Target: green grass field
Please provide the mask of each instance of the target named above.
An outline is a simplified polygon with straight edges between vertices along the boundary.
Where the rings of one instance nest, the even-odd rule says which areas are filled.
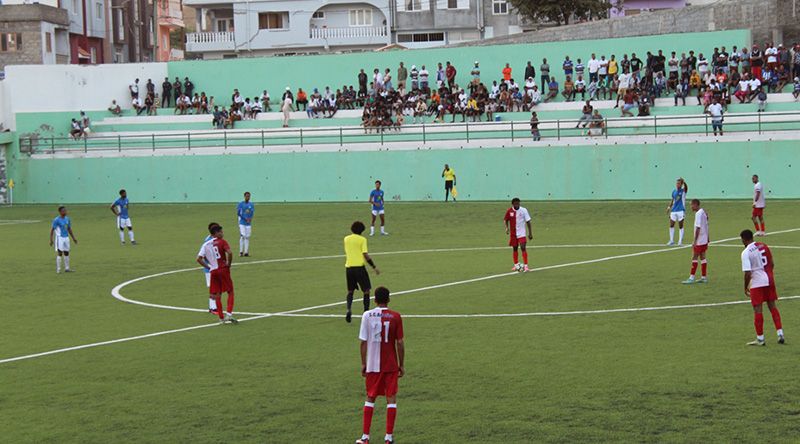
[[[797,442],[800,438],[800,384],[797,380],[800,302],[787,297],[799,295],[800,230],[771,235],[764,240],[773,248],[787,346],[777,345],[770,316],[766,315],[767,348],[745,347],[753,337],[752,311],[742,292],[739,231],[749,227],[749,202],[708,201],[712,240],[732,239],[709,248],[709,285],[682,286],[690,265],[690,250],[661,247],[667,239],[666,202],[524,203],[534,215],[533,268],[546,268],[529,274],[509,274],[511,257],[501,220],[508,203],[387,203],[387,237],[370,238],[370,250],[383,273],[372,281],[399,293],[390,306],[405,315],[407,376],[401,380],[395,436],[400,443],[507,442]],[[343,304],[299,313],[321,317],[263,317],[233,326],[214,326],[0,363],[0,434],[3,442],[103,443],[294,442],[349,443],[359,437],[364,391],[358,352],[357,325],[343,322]],[[139,246],[120,246],[113,216],[105,205],[70,207],[78,245],[73,245],[73,274],[55,275],[54,253],[46,241],[55,206],[0,208],[0,275],[4,291],[0,361],[42,352],[214,323],[211,314],[129,305],[112,298],[111,289],[129,279],[192,267],[208,221],[220,221],[236,251],[235,205],[136,205],[133,194],[131,212]],[[342,255],[341,239],[354,219],[369,217],[366,204],[257,204],[250,258],[233,267],[238,312],[273,313],[341,302],[344,296],[343,258],[277,260]],[[142,302],[203,309],[208,301],[201,271],[192,270],[140,280],[121,289],[123,297]],[[800,210],[796,201],[771,201],[767,213],[767,231],[800,229]],[[733,301],[743,304],[663,310],[503,317],[413,317],[419,315],[517,314],[713,304]],[[385,403],[378,401],[372,436],[383,437]],[[418,291],[409,290],[497,275],[489,279]]]

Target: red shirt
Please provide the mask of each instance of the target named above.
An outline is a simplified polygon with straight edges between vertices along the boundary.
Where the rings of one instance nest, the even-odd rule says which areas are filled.
[[[378,307],[363,313],[359,338],[367,343],[367,372],[371,373],[378,372],[395,372],[399,370],[399,366],[397,354],[397,341],[403,339],[403,330],[402,319],[399,313],[387,308]]]
[[[761,254],[762,260],[762,264],[766,273],[767,273],[769,279],[770,285],[775,285],[774,277],[773,273],[774,267],[773,259],[769,247],[765,244],[761,242],[756,242],[755,244]]]
[[[223,268],[230,267],[230,264],[227,263],[227,257],[225,252],[230,251],[230,247],[226,240],[222,239],[214,239],[213,244],[215,251],[218,252],[217,260],[218,262],[218,268]]]

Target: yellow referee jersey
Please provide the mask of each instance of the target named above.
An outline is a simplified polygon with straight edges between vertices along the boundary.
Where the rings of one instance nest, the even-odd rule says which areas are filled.
[[[367,239],[360,235],[352,234],[344,237],[344,248],[346,256],[346,261],[345,268],[356,267],[363,267],[366,263],[363,254],[368,252],[367,243]]]
[[[452,168],[443,172],[443,175],[446,181],[454,181],[455,179],[455,173],[453,169]]]

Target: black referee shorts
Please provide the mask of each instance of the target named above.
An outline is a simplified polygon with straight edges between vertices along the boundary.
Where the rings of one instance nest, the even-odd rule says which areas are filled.
[[[445,183],[445,189],[448,190],[452,190],[453,186],[453,181],[449,180],[446,180]]]
[[[371,285],[369,275],[365,266],[361,266],[359,267],[347,267],[346,269],[347,291],[354,291],[359,288],[364,292],[371,290]]]

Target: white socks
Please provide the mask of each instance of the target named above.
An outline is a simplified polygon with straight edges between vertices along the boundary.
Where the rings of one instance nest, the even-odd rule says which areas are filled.
[[[244,251],[244,241],[245,243],[244,237],[240,236],[239,245],[239,249],[240,253],[243,253]]]
[[[374,230],[375,232],[374,226],[371,226],[370,229],[370,235],[374,235]]]
[[[674,235],[675,229],[674,227],[670,227],[669,232],[669,236],[670,242],[674,242]]]
[[[125,244],[124,230],[119,230],[119,235],[121,243]]]
[[[777,330],[777,335],[779,336],[783,336],[783,332],[782,328]]]
[[[684,228],[680,228],[679,233],[679,239],[678,243],[681,244],[683,243],[684,233]]]
[[[245,254],[249,254],[249,237],[246,237],[244,240],[244,252]]]
[[[216,304],[216,302],[214,298],[209,298],[209,310],[213,310],[214,311],[217,309]]]
[[[70,257],[68,256],[64,256],[65,271],[66,270],[70,270]]]
[[[131,242],[134,242],[135,240],[134,236],[134,232],[131,230],[128,231],[129,237]]]
[[[757,340],[762,342],[766,340],[765,339],[764,335],[757,335]]]
[[[61,269],[61,256],[56,255],[56,261],[57,267],[56,269],[57,273],[60,273]]]
[[[380,228],[380,232],[384,234],[385,234],[385,231],[384,226],[381,226]]]

